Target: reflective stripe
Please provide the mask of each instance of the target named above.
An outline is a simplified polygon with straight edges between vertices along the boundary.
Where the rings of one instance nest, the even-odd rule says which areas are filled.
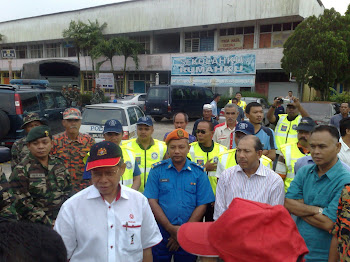
[[[193,161],[195,161],[195,157],[194,146],[191,146],[190,149],[189,154],[190,152],[191,157],[191,161],[195,162]]]
[[[164,154],[164,144],[162,142],[158,142],[159,152],[160,161],[161,160],[163,160]]]
[[[123,186],[128,186],[133,184],[133,179],[129,179],[123,180],[123,178],[120,182],[120,184],[125,185]]]
[[[291,146],[289,145],[285,147],[285,154],[283,154],[285,158],[285,162],[287,167],[287,178],[288,176],[289,178],[288,174],[291,172],[288,172],[288,170],[292,170],[293,169],[292,167],[291,154],[292,154],[291,150]],[[293,176],[294,178],[294,173]]]
[[[291,134],[285,133],[281,133],[277,135],[280,137],[284,137],[293,138],[297,138],[297,134]]]
[[[210,171],[208,172],[207,172],[209,177],[216,177],[216,171]]]
[[[146,167],[145,169],[147,174],[148,173],[149,173],[151,169],[150,167]]]
[[[227,169],[226,166],[229,153],[224,153],[226,154],[223,154],[220,162],[221,162],[223,167],[225,168],[223,169]]]

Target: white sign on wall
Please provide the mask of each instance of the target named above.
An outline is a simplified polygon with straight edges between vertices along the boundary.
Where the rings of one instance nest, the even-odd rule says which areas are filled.
[[[98,77],[96,79],[96,86],[100,85],[100,88],[107,89],[113,89],[114,87],[114,77],[113,73],[99,73]]]

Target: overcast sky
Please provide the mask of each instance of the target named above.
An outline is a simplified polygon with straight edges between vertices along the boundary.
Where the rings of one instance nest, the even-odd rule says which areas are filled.
[[[1,0],[1,11],[0,22],[5,21],[34,16],[72,10],[80,9],[88,7],[102,5],[106,4],[127,1],[125,0]],[[342,14],[344,14],[347,9],[347,7],[350,3],[350,0],[321,0],[326,8],[334,7],[336,10]],[[311,1],[309,0],[300,0],[303,1]]]

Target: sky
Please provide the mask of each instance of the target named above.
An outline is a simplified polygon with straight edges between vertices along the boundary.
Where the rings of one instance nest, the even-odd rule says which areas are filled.
[[[4,1],[1,1],[1,11],[0,22],[18,19],[28,17],[59,12],[74,10],[95,6],[119,2],[123,2],[128,0],[8,0]],[[326,8],[330,8],[334,7],[336,10],[342,14],[344,14],[347,9],[347,7],[350,3],[350,0],[321,0]],[[301,0],[304,1],[310,1],[308,0]]]

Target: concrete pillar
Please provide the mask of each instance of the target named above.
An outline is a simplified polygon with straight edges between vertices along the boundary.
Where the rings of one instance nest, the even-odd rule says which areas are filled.
[[[185,44],[185,36],[183,30],[180,32],[180,53],[184,53],[185,51],[184,42]]]
[[[252,48],[257,49],[259,48],[260,28],[260,23],[259,25],[258,21],[255,22],[254,38],[254,47]]]

